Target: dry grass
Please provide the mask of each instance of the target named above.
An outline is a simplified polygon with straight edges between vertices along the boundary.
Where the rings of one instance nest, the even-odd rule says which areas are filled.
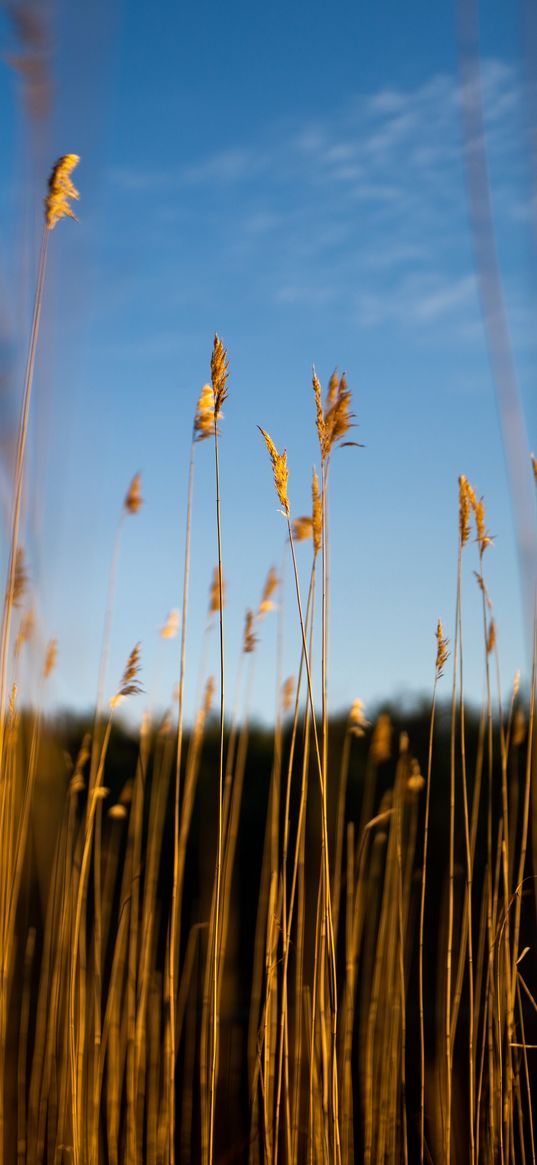
[[[232,716],[225,720],[224,587],[220,517],[219,428],[228,391],[229,361],[221,339],[214,337],[210,381],[194,404],[182,600],[177,719],[141,723],[136,762],[109,808],[115,777],[110,755],[116,708],[140,690],[140,649],[134,647],[105,716],[103,703],[122,523],[142,505],[140,475],[134,476],[121,509],[112,564],[92,739],[84,738],[75,761],[68,760],[16,686],[18,660],[34,630],[26,567],[19,541],[29,407],[43,293],[47,237],[76,195],[69,176],[77,158],[67,155],[51,176],[19,434],[1,645],[0,764],[0,1161],[39,1165],[117,1163],[167,1165],[180,1161],[319,1162],[535,1162],[533,1117],[536,995],[535,969],[537,841],[535,794],[535,643],[531,688],[525,705],[515,684],[508,710],[503,710],[495,629],[484,571],[488,544],[484,504],[465,477],[460,478],[456,612],[450,639],[452,678],[447,788],[437,744],[440,686],[449,659],[442,621],[431,635],[432,704],[422,770],[405,731],[396,742],[386,713],[371,727],[359,700],[352,700],[341,736],[328,720],[328,492],[330,459],[352,426],[351,395],[345,377],[332,376],[324,399],[315,372],[313,386],[321,471],[312,478],[312,514],[292,520],[287,458],[262,428],[285,525],[284,565],[269,572],[258,604],[247,611]],[[183,713],[195,447],[206,439],[214,441],[218,563],[211,584],[209,618],[218,615],[220,630],[219,729],[214,742],[210,718],[216,684],[209,678],[193,727],[185,734]],[[292,567],[297,616],[297,682],[280,677],[269,779],[256,795],[257,817],[248,801],[248,778],[258,763],[248,713],[263,619],[276,609],[281,627],[285,563]],[[482,599],[484,699],[475,748],[471,748],[464,696],[462,578],[474,566]],[[38,862],[42,808],[55,787],[61,791],[46,870]],[[305,608],[294,544],[312,537],[312,556]],[[57,644],[52,640],[39,667],[43,684],[54,666]],[[312,655],[319,608],[322,650],[318,666]],[[174,611],[161,632],[167,639],[178,632],[179,615]],[[248,843],[259,859],[237,873]],[[312,697],[318,668],[323,701],[319,713]]]

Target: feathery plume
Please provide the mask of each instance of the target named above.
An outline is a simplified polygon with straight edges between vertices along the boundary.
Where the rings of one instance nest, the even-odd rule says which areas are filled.
[[[257,638],[254,632],[254,612],[249,608],[246,612],[244,633],[243,638],[243,651],[246,655],[254,651],[257,642]]]
[[[217,334],[215,334],[211,362],[211,376],[214,401],[214,414],[218,418],[223,403],[228,395],[227,386],[229,362],[226,350],[222,342]]]
[[[13,583],[12,602],[15,607],[20,607],[27,590],[29,580],[29,576],[26,567],[24,551],[22,547],[18,547],[16,551],[15,564],[15,569]]]
[[[369,721],[365,718],[363,701],[360,699],[355,699],[352,704],[349,713],[347,727],[349,733],[355,736],[360,737],[364,736],[366,727],[369,727]]]
[[[490,655],[494,649],[496,644],[496,631],[495,620],[491,617],[489,624],[487,639],[486,648],[487,655]]]
[[[274,482],[275,487],[278,497],[286,516],[290,517],[290,508],[287,493],[288,471],[286,450],[280,455],[268,433],[259,426],[258,427],[263,437],[272,462]]]
[[[69,203],[70,199],[79,200],[79,193],[74,186],[71,180],[71,173],[78,164],[80,160],[79,156],[72,154],[67,154],[60,157],[51,172],[48,185],[48,194],[45,200],[45,222],[48,230],[52,230],[60,219],[67,216],[76,221],[76,217]]]
[[[301,517],[294,519],[292,524],[293,536],[294,541],[297,543],[307,540],[312,537],[313,530],[311,517],[305,516],[301,516]]]
[[[443,674],[443,669],[447,661],[449,653],[447,649],[448,641],[443,634],[443,628],[441,620],[439,619],[437,624],[436,635],[437,648],[436,657],[436,675],[437,679],[441,678]]]
[[[141,508],[143,504],[143,498],[141,494],[141,473],[137,473],[133,478],[131,482],[126,496],[124,502],[124,508],[128,514],[136,514]]]
[[[537,488],[537,460],[533,453],[531,455],[531,461],[533,472],[534,480]]]
[[[461,546],[465,545],[468,539],[470,531],[470,511],[469,484],[464,474],[459,476],[459,533]]]
[[[115,709],[122,700],[127,696],[141,693],[143,690],[137,679],[140,669],[140,642],[133,649],[129,656],[122,676],[118,690],[110,702],[110,708]]]
[[[391,719],[388,713],[381,713],[378,718],[373,731],[371,746],[371,754],[372,758],[376,764],[382,763],[390,758],[391,754],[391,742],[392,728]]]
[[[14,647],[14,653],[16,659],[18,657],[25,643],[28,642],[32,635],[35,627],[35,618],[33,608],[29,608],[24,614],[21,619],[19,630],[16,637]]]
[[[344,373],[339,380],[336,370],[331,376],[327,391],[325,407],[323,411],[321,387],[314,368],[313,371],[313,384],[316,412],[316,423],[323,465],[327,461],[334,446],[342,442],[352,424],[353,415],[350,410],[351,396]]]
[[[168,615],[165,623],[161,629],[160,633],[160,637],[164,639],[174,638],[178,633],[180,622],[180,615],[178,609],[172,609]]]
[[[324,413],[322,403],[322,398],[321,387],[314,366],[312,376],[312,383],[314,392],[316,412],[316,423],[321,454],[321,458],[324,462],[326,439],[326,435]]]
[[[471,502],[476,525],[476,535],[479,546],[480,556],[482,556],[486,547],[492,544],[492,540],[486,529],[485,522],[485,515],[484,498],[477,500],[474,493],[471,497]]]
[[[198,443],[214,435],[215,404],[213,388],[209,384],[205,384],[202,388],[198,401],[194,421],[194,438]],[[221,419],[222,414],[219,410],[216,417],[217,421]]]
[[[58,644],[57,639],[52,639],[48,644],[43,669],[43,678],[48,679],[55,666],[57,659]]]
[[[220,611],[220,584],[219,571],[218,566],[214,568],[209,594],[209,608],[208,613],[210,617]],[[222,595],[223,605],[225,605],[225,581],[222,576]]]
[[[276,590],[279,584],[279,579],[275,567],[271,566],[267,575],[260,602],[257,614],[257,618],[260,620],[269,612],[274,609],[274,604],[271,600],[271,597]]]

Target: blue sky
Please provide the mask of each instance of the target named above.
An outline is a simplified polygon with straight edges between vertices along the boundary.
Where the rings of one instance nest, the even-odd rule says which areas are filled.
[[[308,511],[311,467],[318,462],[311,381],[313,362],[324,386],[335,365],[347,373],[363,449],[343,449],[334,456],[330,486],[331,597],[329,698],[333,709],[430,692],[437,616],[452,637],[457,541],[457,477],[462,471],[485,497],[494,544],[485,563],[497,624],[504,687],[528,667],[516,546],[501,435],[480,314],[463,170],[455,13],[451,3],[358,5],[340,4],[196,5],[59,5],[49,15],[43,73],[53,96],[49,115],[35,122],[24,113],[21,75],[4,64],[0,80],[8,179],[1,194],[6,389],[3,414],[14,423],[39,235],[40,202],[51,162],[62,152],[78,152],[79,224],[61,222],[51,238],[43,327],[35,385],[25,541],[43,641],[57,635],[60,654],[48,697],[50,704],[87,706],[93,699],[117,514],[132,475],[141,470],[146,505],[124,528],[110,656],[109,695],[135,642],[141,640],[145,687],[154,707],[165,703],[178,674],[178,641],[159,642],[158,630],[170,608],[180,606],[187,474],[193,409],[208,372],[213,333],[218,330],[229,350],[231,375],[221,441],[228,690],[232,692],[245,608],[257,605],[267,569],[282,562],[285,534],[258,423],[288,452],[293,515]],[[533,113],[526,85],[522,10],[506,2],[487,5],[483,15],[481,62],[491,188],[499,257],[529,448],[537,447],[534,227],[535,191],[528,159]],[[208,442],[196,451],[186,711],[193,712],[216,541],[212,452]],[[483,678],[475,547],[469,547],[465,570],[465,669],[468,694],[480,700]],[[252,711],[268,720],[273,716],[277,652],[277,615],[262,623]],[[282,678],[297,671],[299,645],[292,589],[286,586]],[[6,52],[17,55],[22,48],[4,14],[1,25]],[[309,574],[310,550],[298,548],[303,589]],[[215,631],[206,666],[217,668]]]

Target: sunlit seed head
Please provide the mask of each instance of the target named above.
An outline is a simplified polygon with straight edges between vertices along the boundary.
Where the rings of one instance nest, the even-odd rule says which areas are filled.
[[[284,714],[290,710],[295,694],[295,690],[296,682],[294,676],[289,676],[284,682],[282,686],[282,709]]]
[[[131,482],[126,496],[124,502],[124,507],[127,513],[132,514],[138,513],[143,504],[143,498],[141,494],[141,473],[137,473],[133,478]]]
[[[243,639],[243,651],[246,655],[252,653],[255,649],[257,638],[254,632],[254,612],[249,608],[246,612]]]
[[[392,726],[391,719],[388,713],[381,713],[378,718],[373,731],[371,746],[371,754],[372,758],[376,764],[382,763],[390,758],[391,754],[391,748]]]
[[[493,651],[496,645],[496,629],[495,620],[491,618],[489,624],[486,647],[487,655],[490,655]]]
[[[444,638],[443,631],[442,621],[439,619],[437,624],[436,635],[437,650],[436,655],[436,677],[440,679],[443,674],[443,670],[448,658],[448,650],[447,652],[448,641]]]
[[[276,570],[273,565],[269,570],[264,586],[257,614],[257,619],[262,619],[266,614],[275,609],[275,604],[271,601],[271,597],[277,589],[280,581]]]
[[[347,726],[349,733],[358,737],[364,736],[366,728],[370,726],[369,721],[365,718],[363,700],[357,699],[352,703],[348,718]]]
[[[213,388],[209,384],[205,384],[202,389],[198,400],[194,423],[194,430],[195,440],[200,442],[214,435],[215,408],[215,404]],[[220,410],[215,418],[220,421],[222,415]]]
[[[537,460],[533,453],[531,455],[531,462],[533,471],[534,481],[537,488]]]
[[[316,413],[316,424],[321,455],[321,459],[324,463],[325,456],[326,438],[326,430],[324,412],[322,404],[322,397],[321,386],[314,367],[312,374],[312,382],[314,393]]]
[[[51,172],[48,185],[48,194],[44,202],[45,210],[45,222],[48,230],[52,230],[58,221],[64,217],[70,217],[76,221],[76,217],[70,205],[70,199],[79,200],[79,193],[71,181],[71,173],[78,164],[80,160],[79,156],[72,154],[67,154],[60,157]]]
[[[163,626],[160,632],[160,637],[164,639],[170,639],[175,637],[178,633],[180,622],[180,612],[176,609],[172,609],[169,613]]]
[[[322,527],[323,523],[322,514],[322,506],[317,473],[314,468],[312,478],[312,524],[313,544],[314,554],[317,555],[321,547],[322,539]]]
[[[54,639],[49,642],[47,647],[43,669],[43,678],[48,679],[54,668],[57,660],[58,646],[57,639]]]
[[[124,820],[128,815],[126,807],[120,803],[116,803],[109,808],[107,815],[109,819],[114,820]]]
[[[461,546],[465,545],[468,539],[470,531],[470,504],[467,478],[463,475],[459,475],[459,534]]]
[[[208,613],[210,617],[215,614],[220,612],[220,574],[218,566],[214,568],[209,595],[209,608]],[[226,587],[224,578],[222,576],[222,605],[225,605],[226,597]]]
[[[299,543],[307,540],[312,537],[313,529],[311,517],[306,516],[302,516],[295,519],[292,524],[293,538],[296,543]]]
[[[29,608],[24,614],[21,620],[19,630],[16,637],[14,647],[14,654],[17,659],[23,647],[32,637],[35,627],[35,617],[33,608]]]
[[[140,642],[134,647],[129,656],[117,691],[110,701],[110,706],[112,710],[118,707],[125,697],[141,693],[143,690],[137,679],[140,669]]]
[[[274,483],[278,498],[286,516],[290,517],[290,508],[287,493],[288,471],[286,449],[280,455],[268,433],[259,426],[258,426],[263,437],[272,463]]]
[[[228,395],[227,384],[228,378],[229,362],[226,349],[217,333],[214,338],[213,349],[211,360],[211,378],[214,402],[214,413],[217,419],[223,404]]]
[[[22,547],[18,547],[16,551],[12,598],[13,606],[20,607],[27,591],[29,582],[29,576],[26,568],[25,555]]]

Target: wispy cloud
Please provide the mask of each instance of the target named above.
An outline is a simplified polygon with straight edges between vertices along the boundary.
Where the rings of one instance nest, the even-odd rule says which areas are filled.
[[[282,305],[338,306],[367,328],[389,322],[425,333],[442,321],[449,325],[452,335],[471,336],[478,311],[464,182],[461,107],[471,97],[452,74],[438,73],[409,89],[387,86],[373,93],[357,95],[343,107],[307,123],[265,127],[256,142],[243,141],[170,167],[170,173],[116,170],[109,177],[117,184],[142,193],[150,190],[161,207],[160,222],[166,218],[166,207],[189,206],[191,227],[200,247],[211,244],[211,268],[217,280],[219,267],[239,279],[255,261],[256,278],[268,300]],[[511,65],[492,59],[482,64],[482,94],[495,209],[501,233],[523,230],[532,206],[521,179],[524,167],[520,84]],[[199,191],[199,210],[192,201],[191,189]],[[167,217],[173,225],[176,210]]]

